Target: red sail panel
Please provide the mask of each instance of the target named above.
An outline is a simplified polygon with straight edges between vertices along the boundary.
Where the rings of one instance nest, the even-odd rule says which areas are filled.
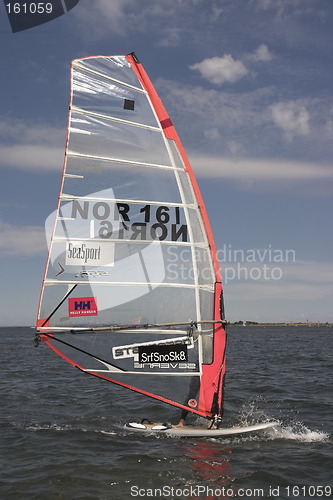
[[[224,379],[226,366],[225,361],[226,339],[226,333],[222,324],[214,324],[214,339],[213,344],[214,356],[212,364],[202,364],[202,371],[199,400],[199,408],[203,408],[209,416],[218,415],[222,415],[223,411],[223,399]],[[221,306],[220,299],[222,292],[222,287],[221,283],[216,283],[215,290],[215,305],[214,318],[219,319],[221,315]]]

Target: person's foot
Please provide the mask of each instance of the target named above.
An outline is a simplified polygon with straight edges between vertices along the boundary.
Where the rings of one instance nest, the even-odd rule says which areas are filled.
[[[183,427],[185,422],[185,420],[183,419],[181,419],[178,424],[177,427]]]

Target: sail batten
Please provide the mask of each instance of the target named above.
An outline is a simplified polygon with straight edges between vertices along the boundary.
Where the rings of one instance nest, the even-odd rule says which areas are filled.
[[[193,375],[197,376],[201,376],[201,372],[194,372],[190,374],[184,373],[179,373],[179,374],[167,372],[160,372],[159,375],[166,377],[176,377],[174,376],[181,377],[192,377]],[[103,373],[105,374],[113,372],[112,370],[101,370],[91,369],[85,368],[87,369],[81,370],[88,373]],[[151,372],[147,372],[141,371],[139,376],[144,375],[142,376],[147,375],[151,377]],[[137,371],[127,371],[126,373],[129,375],[137,375]]]
[[[71,94],[65,162],[56,212],[47,219],[46,226],[49,237],[49,251],[38,311],[37,328],[46,344],[69,363],[87,373],[190,412],[209,418],[222,413],[222,396],[225,367],[225,322],[221,315],[222,288],[214,241],[201,195],[186,154],[167,112],[142,66],[133,55],[120,56],[94,56],[73,61],[71,71]]]
[[[199,288],[209,290],[213,290],[213,287],[196,284],[188,284],[172,282],[172,283],[165,282],[163,283],[150,281],[149,284],[155,287],[170,287],[193,288],[191,289]],[[147,281],[137,282],[139,281],[118,281],[120,282],[112,281],[102,281],[104,282],[91,280],[88,282],[92,285],[109,286],[107,285],[121,286],[136,285],[143,286],[147,286]],[[50,279],[45,279],[44,283],[47,285],[50,284],[50,285],[59,284],[59,280],[48,278]],[[71,280],[69,281],[67,280],[62,283],[71,284],[78,284],[82,285],[82,281],[78,280]],[[197,321],[200,322],[200,320]]]
[[[168,165],[152,163],[146,163],[138,161],[132,161],[124,158],[106,157],[85,154],[68,150],[67,149],[66,154],[67,157],[87,158],[93,160],[95,159],[108,162],[128,164],[129,165],[134,165],[139,167],[156,168],[160,169],[177,170],[181,171],[184,169]]]
[[[136,127],[140,127],[149,130],[161,133],[161,127],[151,126],[143,123],[133,122],[128,120],[124,120],[120,118],[109,115],[84,110],[80,108],[72,106],[71,111],[72,111],[76,113],[80,113],[83,115],[89,116],[106,119],[112,121],[130,125]]]
[[[188,208],[197,209],[197,206],[193,204],[179,203],[172,202],[168,201],[163,201],[158,202],[153,200],[146,200],[122,198],[109,198],[103,197],[103,201],[109,202],[120,203],[125,203],[123,202],[134,204],[147,204],[160,206],[164,206],[166,205],[176,207],[181,207]],[[62,193],[59,200],[71,200],[78,199],[96,201],[100,201],[100,197],[84,196],[79,196],[66,193]]]
[[[204,249],[208,250],[210,246],[206,243],[202,242],[195,242],[195,243],[184,241],[173,241],[172,246],[190,247],[196,249]],[[120,246],[121,243],[141,244],[145,243],[147,244],[151,243],[151,240],[147,240],[143,239],[141,240],[129,239],[123,238],[125,239],[117,240],[117,242]],[[82,237],[78,238],[74,237],[70,239],[73,241],[90,241],[91,238],[86,238]],[[53,240],[55,242],[65,242],[68,240],[64,237],[59,237],[54,237]],[[58,220],[61,221],[72,221],[76,219],[68,217],[59,217]],[[170,245],[170,241],[159,240],[159,245]]]

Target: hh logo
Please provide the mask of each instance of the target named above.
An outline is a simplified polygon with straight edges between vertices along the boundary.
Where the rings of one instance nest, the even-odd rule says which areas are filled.
[[[96,299],[95,297],[86,297],[82,298],[68,298],[68,306],[69,316],[93,316],[98,314]]]

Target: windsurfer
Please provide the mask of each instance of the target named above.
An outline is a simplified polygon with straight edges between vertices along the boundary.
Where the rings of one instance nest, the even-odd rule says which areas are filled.
[[[187,394],[185,405],[190,408],[195,408],[197,405],[197,400],[195,399],[199,391],[200,386],[200,382],[199,377],[195,376],[193,376],[190,385],[188,395]],[[183,427],[185,423],[186,418],[190,410],[184,409],[182,411],[180,420],[178,424],[178,427]]]
[[[181,414],[181,417],[179,422],[177,426],[178,427],[183,427],[185,423],[185,422],[188,412],[187,410],[183,410]]]
[[[177,427],[184,427],[186,418],[188,413],[188,411],[187,410],[183,410],[181,414],[181,417]],[[218,429],[218,424],[213,420],[214,421],[209,421],[209,423],[207,427],[209,429]]]

